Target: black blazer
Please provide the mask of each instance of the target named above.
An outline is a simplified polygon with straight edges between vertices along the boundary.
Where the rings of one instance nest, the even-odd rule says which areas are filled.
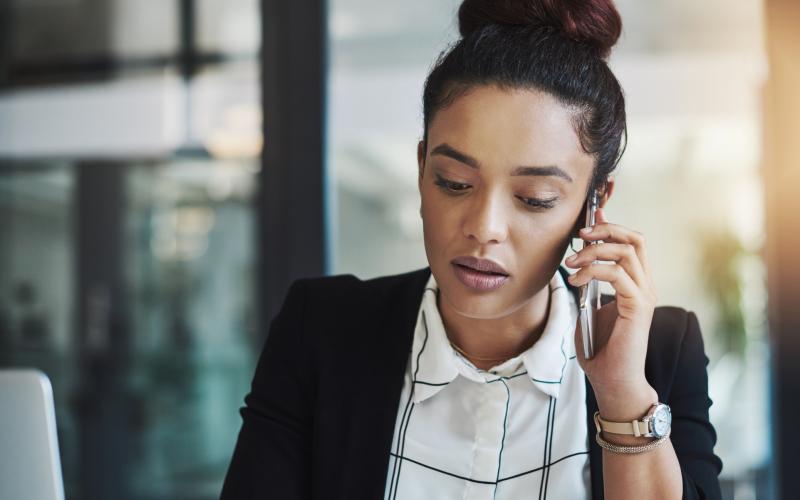
[[[431,268],[427,267],[416,271],[363,281],[350,274],[294,281],[277,316],[273,319],[242,413],[243,423],[222,490],[222,500],[247,499],[303,500],[307,499],[378,500],[383,499],[394,427],[416,319]],[[646,362],[646,378],[662,400],[671,406],[673,418],[671,440],[681,465],[684,499],[721,498],[718,476],[723,462],[712,452],[717,436],[708,418],[707,363],[696,314],[677,307],[656,307],[650,332]],[[586,424],[589,432],[592,499],[603,499],[602,450],[596,443],[593,416],[598,407],[591,386],[586,378]],[[567,272],[562,266],[558,269],[566,279]],[[567,282],[574,294],[578,290]],[[606,303],[613,296],[603,296]]]

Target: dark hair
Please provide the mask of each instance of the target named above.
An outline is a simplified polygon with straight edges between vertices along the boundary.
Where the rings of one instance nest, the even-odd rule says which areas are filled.
[[[423,143],[426,150],[429,125],[434,114],[477,85],[495,85],[504,89],[533,89],[546,92],[574,110],[574,125],[583,150],[596,158],[594,173],[587,189],[605,186],[605,179],[616,167],[624,151],[623,136],[627,139],[626,118],[623,91],[605,61],[621,33],[621,19],[611,0],[464,0],[459,9],[458,16],[461,39],[441,53],[426,80],[423,95],[424,134]]]

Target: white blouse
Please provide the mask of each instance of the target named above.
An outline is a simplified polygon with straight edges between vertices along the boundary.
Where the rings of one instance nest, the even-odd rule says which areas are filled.
[[[454,499],[582,499],[591,496],[584,373],[576,360],[573,336],[577,315],[577,303],[557,271],[549,283],[551,297],[548,321],[539,340],[523,353],[486,371],[478,369],[449,344],[437,306],[438,287],[432,274],[427,283],[419,313],[396,421],[385,491],[385,500]]]

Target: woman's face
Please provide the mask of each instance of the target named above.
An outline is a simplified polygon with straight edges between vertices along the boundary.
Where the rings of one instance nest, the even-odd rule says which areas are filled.
[[[429,125],[427,151],[418,148],[419,183],[426,255],[442,296],[459,313],[472,318],[491,319],[508,315],[522,307],[548,283],[560,263],[579,218],[583,222],[582,210],[594,160],[584,152],[571,122],[572,112],[548,94],[530,90],[506,90],[487,85],[476,87],[436,113]],[[508,276],[499,287],[490,291],[474,289],[458,278],[465,272],[452,261],[463,256],[489,259],[501,265]]]

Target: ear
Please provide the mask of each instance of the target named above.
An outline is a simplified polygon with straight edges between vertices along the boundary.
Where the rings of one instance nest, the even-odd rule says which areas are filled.
[[[598,208],[603,208],[611,197],[614,191],[615,181],[613,177],[607,177],[605,190],[600,195],[598,201]],[[573,227],[571,236],[574,240],[580,238],[579,230],[584,227],[586,210],[588,200],[585,200],[580,211]]]
[[[606,183],[606,189],[601,195],[598,201],[598,207],[603,208],[611,197],[614,191],[615,181],[613,177],[608,177]]]

